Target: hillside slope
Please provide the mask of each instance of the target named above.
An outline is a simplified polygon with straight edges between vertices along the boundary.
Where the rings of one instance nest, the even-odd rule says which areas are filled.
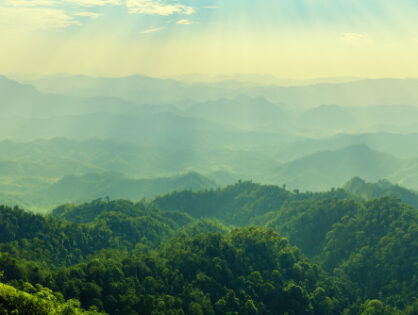
[[[333,187],[340,187],[351,178],[358,176],[370,181],[375,181],[386,178],[408,166],[408,162],[397,158],[391,155],[370,149],[367,145],[353,145],[340,150],[319,152],[281,165],[272,175],[270,181],[279,184],[285,184],[289,187],[298,189],[319,191]]]

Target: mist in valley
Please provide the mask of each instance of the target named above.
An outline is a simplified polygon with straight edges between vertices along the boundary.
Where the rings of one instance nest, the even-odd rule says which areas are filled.
[[[30,209],[44,211],[63,202],[80,202],[105,197],[138,200],[178,189],[201,189],[226,186],[240,179],[268,184],[285,185],[290,189],[317,191],[340,187],[356,176],[372,182],[384,180],[418,191],[418,105],[417,81],[406,79],[381,79],[293,86],[263,85],[259,82],[233,80],[210,82],[189,82],[178,79],[162,79],[140,76],[106,78],[62,75],[17,81],[4,76],[0,80],[2,98],[0,160],[3,202],[10,205],[21,202]],[[135,190],[130,184],[130,193],[123,193],[123,183],[142,182]],[[166,180],[163,190],[150,183]],[[67,191],[62,195],[57,195],[57,190]],[[191,175],[195,180],[187,180]]]
[[[0,0],[0,314],[182,315],[304,315],[414,315],[418,314],[418,44],[418,7],[415,0],[384,1],[312,0],[289,1],[215,0]]]

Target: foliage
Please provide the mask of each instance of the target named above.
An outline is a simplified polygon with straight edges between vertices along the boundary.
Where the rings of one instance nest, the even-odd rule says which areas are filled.
[[[345,297],[339,294],[339,290],[319,267],[306,261],[298,250],[291,247],[288,242],[269,229],[253,228],[246,228],[232,231],[224,236],[218,233],[205,235],[201,234],[191,238],[184,235],[174,239],[155,255],[129,256],[121,260],[108,259],[102,260],[97,259],[71,267],[64,267],[55,273],[48,285],[53,288],[61,288],[65,297],[79,299],[84,307],[95,306],[112,314],[138,313],[143,314],[168,313],[177,314],[202,312],[206,314],[260,313],[265,314],[285,313],[294,314],[337,314],[347,302]]]
[[[55,217],[45,217],[28,213],[18,208],[11,209],[0,205],[0,252],[12,253],[16,257],[42,261],[53,265],[74,264],[104,249],[132,250],[139,245],[146,247],[156,247],[164,240],[172,236],[175,230],[193,220],[186,215],[175,213],[170,213],[166,215],[160,211],[149,211],[143,208],[143,204],[139,203],[135,204],[127,201],[104,201],[96,200],[89,204],[85,204],[80,206],[66,205],[53,212]],[[55,218],[56,216],[66,217],[73,222]],[[79,216],[81,210],[83,216]]]
[[[388,198],[383,198],[364,203],[356,212],[345,216],[327,233],[327,243],[324,249],[324,267],[328,269],[335,268],[335,272],[339,273],[348,278],[360,288],[366,297],[378,297],[398,307],[404,307],[416,298],[416,289],[418,285],[417,273],[418,251],[418,215],[417,210],[401,204],[396,200]]]
[[[93,309],[90,311],[81,310],[79,301],[73,300],[65,301],[60,293],[54,293],[50,290],[39,285],[34,287],[28,283],[25,284],[25,290],[32,292],[30,293],[18,290],[13,287],[0,283],[0,313],[5,315],[12,314],[50,315],[97,315],[102,314]]]
[[[333,190],[329,193],[301,193],[296,190],[292,193],[285,188],[272,185],[262,185],[254,183],[250,181],[239,181],[238,183],[226,187],[222,189],[217,189],[205,190],[197,192],[187,191],[175,192],[156,197],[152,204],[157,208],[169,211],[177,210],[184,211],[196,218],[206,218],[208,217],[220,219],[223,223],[241,226],[247,225],[254,217],[262,215],[273,210],[278,210],[287,202],[295,200],[313,200],[325,198],[330,195],[339,198],[345,198],[349,196],[342,190]]]
[[[396,199],[385,197],[364,202],[341,189],[320,193],[290,192],[283,187],[260,185],[250,182],[239,182],[223,189],[175,192],[158,197],[152,203],[142,202],[99,200],[79,205],[65,204],[57,208],[48,216],[35,215],[16,208],[0,207],[0,274],[2,281],[22,291],[27,291],[33,301],[37,291],[26,290],[32,286],[40,290],[53,290],[59,304],[78,306],[64,300],[78,300],[85,309],[103,311],[113,314],[378,314],[417,314],[417,308],[418,212]],[[1,305],[15,305],[11,298]],[[234,228],[231,224],[238,226],[254,225],[250,227]]]
[[[399,198],[402,202],[411,206],[418,209],[418,193],[414,191],[405,188],[398,185],[394,185],[387,181],[383,180],[379,181],[376,183],[368,183],[359,177],[355,177],[344,185],[344,189],[346,190],[355,196],[365,200],[371,200],[382,197],[392,197]]]

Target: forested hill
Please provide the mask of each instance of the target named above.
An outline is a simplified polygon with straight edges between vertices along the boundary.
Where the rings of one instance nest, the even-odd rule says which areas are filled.
[[[319,193],[302,193],[281,187],[242,182],[231,186],[197,192],[183,191],[163,195],[150,202],[98,200],[80,205],[66,204],[57,208],[48,216],[34,215],[18,208],[0,207],[0,281],[9,286],[0,286],[0,305],[14,308],[19,299],[28,299],[32,301],[49,288],[48,294],[56,297],[53,308],[78,307],[76,300],[80,301],[80,307],[93,312],[99,311],[111,314],[409,314],[417,314],[418,210],[390,197],[360,199],[359,191],[354,195],[342,189]]]
[[[272,210],[278,210],[287,202],[298,200],[314,200],[334,197],[338,199],[350,198],[350,195],[345,191],[341,189],[320,193],[316,193],[308,192],[302,193],[297,190],[291,192],[284,187],[280,187],[273,185],[262,185],[248,181],[241,181],[236,184],[228,186],[224,189],[208,190],[197,192],[187,191],[175,192],[156,197],[151,204],[158,208],[168,210],[179,210],[184,211],[196,218],[213,217],[220,219],[226,223],[240,226],[247,225],[251,220]]]
[[[414,208],[418,208],[418,192],[410,190],[398,185],[394,185],[387,181],[382,180],[378,182],[374,183],[369,183],[358,177],[355,177],[343,186],[344,190],[360,198],[365,200],[369,200],[385,196],[389,196],[398,198],[404,203],[413,206]]]

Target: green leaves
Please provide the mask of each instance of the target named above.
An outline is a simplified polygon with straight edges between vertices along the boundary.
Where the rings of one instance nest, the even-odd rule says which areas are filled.
[[[51,217],[29,214],[17,208],[0,207],[0,276],[6,281],[40,299],[39,307],[52,307],[48,303],[63,304],[69,310],[79,307],[64,300],[80,301],[83,307],[92,311],[104,311],[113,314],[363,314],[387,314],[415,314],[417,309],[415,298],[418,285],[416,271],[418,230],[417,210],[404,205],[395,199],[385,198],[369,201],[352,200],[341,189],[323,193],[291,193],[281,188],[241,182],[227,188],[196,193],[190,191],[175,193],[158,198],[154,203],[121,201],[98,200],[81,205],[66,205],[57,209]],[[225,225],[238,219],[239,224],[245,225],[252,222],[260,226],[237,228]],[[36,288],[37,282],[62,294]],[[29,282],[34,286],[22,285],[25,281]],[[26,307],[23,302],[17,308]]]
[[[80,304],[78,301],[74,300],[65,301],[61,299],[50,290],[38,285],[36,290],[32,287],[35,291],[34,295],[16,289],[10,286],[0,283],[0,314],[20,314],[43,315],[77,315],[99,315],[100,313],[93,311],[85,311],[80,308]]]

